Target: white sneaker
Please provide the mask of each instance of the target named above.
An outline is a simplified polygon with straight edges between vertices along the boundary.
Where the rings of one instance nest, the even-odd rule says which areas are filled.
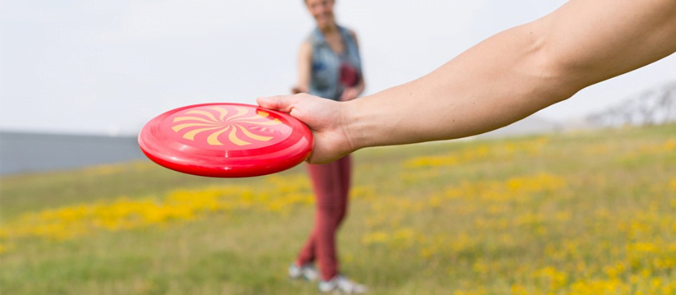
[[[318,272],[316,268],[311,264],[307,264],[299,266],[294,262],[288,269],[288,274],[291,279],[304,279],[308,281],[315,281],[318,277]]]
[[[362,294],[367,292],[367,288],[350,280],[342,275],[335,275],[331,280],[327,281],[320,281],[318,286],[320,292],[325,293],[336,291],[347,294]]]

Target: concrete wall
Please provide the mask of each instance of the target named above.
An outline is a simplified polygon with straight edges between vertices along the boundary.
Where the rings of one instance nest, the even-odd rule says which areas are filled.
[[[121,162],[138,159],[146,159],[138,146],[136,137],[111,137],[103,136],[71,135],[28,133],[8,132],[0,131],[0,175],[34,172],[73,168],[100,164]]]

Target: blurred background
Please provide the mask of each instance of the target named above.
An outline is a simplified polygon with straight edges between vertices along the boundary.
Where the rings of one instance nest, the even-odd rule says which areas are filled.
[[[255,97],[288,93],[295,81],[297,48],[314,26],[301,0],[211,1],[138,1],[12,0],[0,2],[0,269],[0,294],[314,294],[315,286],[287,282],[284,272],[311,226],[313,197],[302,166],[274,176],[235,180],[209,179],[179,174],[151,164],[138,149],[135,136],[146,121],[172,108],[206,102],[234,102],[255,104]],[[343,269],[371,287],[374,294],[467,294],[604,293],[676,294],[676,109],[676,54],[651,65],[588,88],[570,98],[511,126],[468,140],[358,151],[351,217],[340,235]],[[475,44],[507,28],[532,21],[562,6],[566,1],[509,0],[453,1],[336,0],[337,22],[358,32],[368,95],[425,75]]]
[[[115,144],[129,144],[145,122],[164,111],[184,105],[208,102],[235,102],[255,104],[255,97],[287,93],[296,79],[295,61],[299,44],[312,31],[313,22],[301,1],[69,1],[3,1],[0,11],[1,76],[0,87],[0,129],[2,133],[2,174],[29,171],[94,163],[98,157],[107,162],[141,156],[128,148],[117,147],[100,153],[98,144],[81,151],[84,142],[114,142],[99,136],[120,138]],[[368,87],[366,93],[374,93],[424,75],[480,41],[507,28],[534,20],[556,9],[566,1],[474,1],[470,2],[426,0],[414,3],[403,1],[338,1],[336,14],[340,23],[358,31]],[[644,100],[660,100],[666,95],[673,100],[676,77],[676,56],[670,56],[659,62],[584,90],[568,100],[535,114],[531,120],[510,129],[508,134],[559,130],[590,125],[589,116],[605,112],[635,96],[648,96]],[[69,137],[41,136],[46,133],[98,136],[79,139],[78,144]],[[41,142],[39,151],[30,149],[36,139]]]

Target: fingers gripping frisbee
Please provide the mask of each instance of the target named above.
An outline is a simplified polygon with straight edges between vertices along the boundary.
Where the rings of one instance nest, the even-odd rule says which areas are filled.
[[[306,125],[287,114],[250,105],[229,103],[213,103],[187,106],[166,112],[149,121],[142,129],[138,139],[141,150],[153,161],[162,166],[180,172],[202,176],[219,177],[245,177],[258,176],[286,170],[303,162],[310,154],[313,144],[312,133]]]

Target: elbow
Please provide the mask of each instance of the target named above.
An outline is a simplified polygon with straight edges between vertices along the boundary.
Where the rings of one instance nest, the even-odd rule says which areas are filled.
[[[585,73],[575,61],[570,59],[569,54],[561,50],[556,38],[548,28],[546,20],[542,20],[526,25],[524,33],[529,35],[527,45],[525,46],[524,59],[521,64],[526,68],[522,70],[538,81],[535,85],[541,85],[541,90],[556,102],[564,100],[570,97],[582,89],[592,84]]]

